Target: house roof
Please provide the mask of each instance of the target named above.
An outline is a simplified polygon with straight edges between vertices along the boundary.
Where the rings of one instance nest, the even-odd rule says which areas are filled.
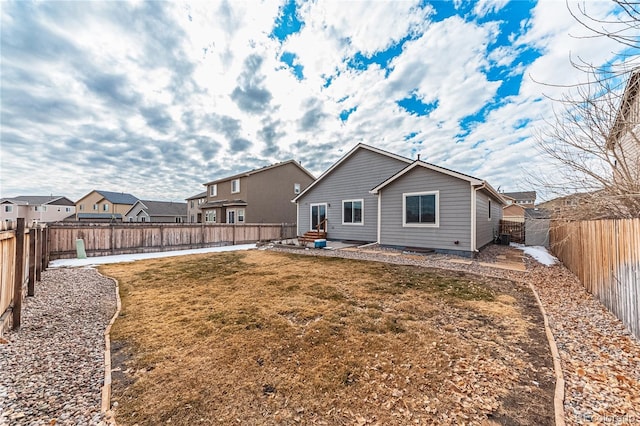
[[[227,181],[238,178],[242,177],[246,177],[266,171],[275,168],[283,166],[289,164],[293,164],[299,168],[310,177],[315,180],[315,177],[300,164],[296,161],[294,159],[282,162],[244,172],[238,174],[215,180],[208,182],[204,184],[205,186]]]
[[[551,211],[547,209],[541,208],[526,208],[525,211],[525,216],[529,218],[538,219],[547,219],[551,218]]]
[[[195,195],[188,198],[186,198],[186,200],[190,200],[194,199],[205,198],[207,195],[207,191],[205,191]]]
[[[421,167],[438,172],[467,181],[479,190],[485,190],[501,203],[505,204],[504,200],[498,192],[487,182],[483,180],[461,173],[419,160],[415,160],[413,163],[398,172],[371,190],[369,193],[376,194],[383,188],[417,167]]]
[[[115,192],[106,191],[100,190],[94,190],[99,194],[105,198],[108,201],[114,204],[126,204],[131,205],[135,204],[138,198],[129,193]]]
[[[396,159],[409,164],[413,161],[408,158],[368,145],[361,143],[359,143],[342,157],[328,169],[317,179],[308,186],[291,201],[295,202],[330,174],[341,164],[353,155],[360,149],[364,149]]]
[[[246,201],[238,199],[234,200],[221,200],[205,203],[200,206],[201,209],[207,209],[223,207],[236,206],[245,206],[249,204]]]
[[[114,214],[115,213],[78,213],[78,219],[122,219],[122,215],[118,213]]]
[[[55,196],[52,195],[48,196],[21,196],[9,198],[2,199],[2,202],[7,201],[11,201],[15,204],[22,205],[44,205],[46,204],[72,206],[76,204],[73,201],[63,196]]]
[[[622,134],[623,134],[633,106],[634,102],[638,101],[638,97],[640,96],[640,67],[638,67],[631,71],[631,72],[623,93],[622,99],[615,118],[614,123],[606,141],[606,147],[611,150]]]
[[[181,203],[166,201],[138,200],[125,214],[127,217],[131,211],[135,209],[137,205],[142,205],[145,212],[151,217],[168,216],[168,217],[183,216],[187,216],[187,203]]]
[[[536,191],[526,191],[522,192],[509,192],[501,193],[501,195],[511,198],[515,200],[535,200],[537,195],[536,196]]]

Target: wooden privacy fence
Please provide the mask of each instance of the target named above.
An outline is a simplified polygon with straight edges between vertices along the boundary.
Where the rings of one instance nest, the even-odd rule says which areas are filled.
[[[587,290],[595,296],[628,327],[636,338],[640,339],[640,218],[630,219],[583,221],[552,221],[550,227],[550,246],[555,255],[563,262],[565,266],[575,273]]]
[[[202,224],[156,223],[87,224],[79,223],[60,223],[49,225],[50,259],[76,258],[76,240],[83,239],[87,256],[141,253],[188,249],[286,239],[296,237],[296,224]]]
[[[47,228],[36,225],[26,229],[24,219],[19,219],[15,222],[11,222],[9,229],[0,230],[0,337],[10,327],[16,329],[20,327],[22,302],[24,296],[35,296],[35,282],[41,280],[41,271],[48,266],[47,245]],[[6,221],[2,228],[7,228]]]

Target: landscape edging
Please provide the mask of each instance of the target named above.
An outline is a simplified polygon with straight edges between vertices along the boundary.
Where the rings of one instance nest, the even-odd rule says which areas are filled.
[[[554,368],[554,374],[556,378],[556,382],[554,396],[554,408],[555,426],[565,426],[564,409],[564,385],[565,383],[561,364],[561,360],[553,334],[549,324],[549,320],[540,298],[534,286],[530,282],[528,284],[535,297],[543,318],[545,331],[550,348],[552,356]]]
[[[101,390],[101,410],[108,424],[115,426],[116,422],[111,409],[111,390],[112,380],[111,373],[112,369],[111,362],[110,339],[110,334],[111,328],[119,315],[121,308],[121,301],[119,293],[119,282],[115,278],[103,276],[96,268],[96,270],[100,275],[113,281],[115,285],[116,305],[116,310],[105,330],[104,334],[105,340],[105,351],[104,360],[105,364],[104,377],[104,383]]]

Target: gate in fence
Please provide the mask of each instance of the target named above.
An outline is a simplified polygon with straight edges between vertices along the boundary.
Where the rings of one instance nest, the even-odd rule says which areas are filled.
[[[518,222],[512,221],[500,220],[499,229],[500,235],[510,235],[510,241],[515,243],[524,244],[526,235],[525,228],[525,222]]]

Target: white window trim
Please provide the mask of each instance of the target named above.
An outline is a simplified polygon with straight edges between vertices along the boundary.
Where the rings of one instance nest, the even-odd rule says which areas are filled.
[[[409,193],[402,193],[402,227],[436,228],[440,227],[439,226],[439,190],[435,191],[429,191]],[[435,223],[406,223],[406,198],[409,196],[420,196],[423,195],[435,195]]]
[[[342,225],[351,226],[364,226],[364,200],[362,199],[350,199],[346,200],[342,200],[342,205],[341,213],[342,219]],[[360,202],[361,204],[361,222],[345,222],[344,213],[344,204],[347,202]]]
[[[233,179],[231,182],[231,193],[239,193],[240,191],[240,180],[239,178],[237,179]],[[237,188],[234,192],[234,182],[237,182]]]
[[[12,213],[13,211],[13,205],[6,205],[3,207],[5,207],[4,209],[5,213]]]
[[[301,191],[301,187],[300,183],[294,183],[294,194],[299,194]]]
[[[236,219],[238,223],[245,223],[245,209],[237,209],[236,212]]]
[[[212,197],[216,197],[217,195],[217,184],[214,184],[209,187],[209,196]],[[200,201],[199,199],[199,203],[200,205]]]
[[[491,200],[492,199],[488,198],[488,217],[487,219],[489,222],[492,221],[492,216],[491,211],[492,205]]]

